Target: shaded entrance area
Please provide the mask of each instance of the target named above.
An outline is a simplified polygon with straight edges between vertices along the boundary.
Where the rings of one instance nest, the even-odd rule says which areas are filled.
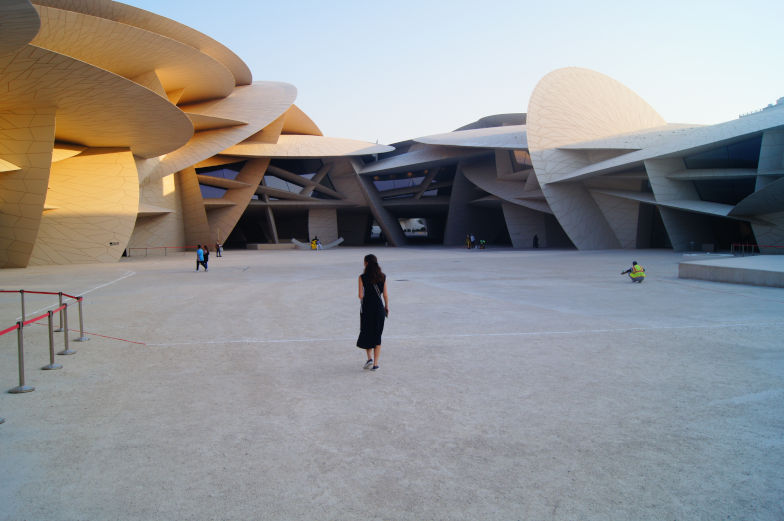
[[[660,211],[656,205],[640,203],[639,208],[637,226],[637,242],[636,247],[641,249],[660,248],[672,248]]]
[[[288,242],[293,238],[304,242],[308,242],[308,209],[284,207],[274,209],[251,203],[238,222],[234,229],[226,240],[225,247],[230,248],[246,248],[249,243],[271,244],[277,242]]]

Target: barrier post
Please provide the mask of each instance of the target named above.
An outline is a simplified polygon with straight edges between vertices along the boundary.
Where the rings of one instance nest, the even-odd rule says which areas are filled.
[[[57,354],[60,355],[72,355],[76,353],[76,351],[69,349],[69,338],[67,306],[62,309],[64,320],[64,345],[65,349]]]
[[[48,324],[49,346],[50,363],[42,368],[44,370],[53,370],[62,368],[62,365],[55,363],[54,342],[53,317],[53,313],[51,310],[47,312],[48,316]]]
[[[23,332],[24,322],[22,321],[17,322],[18,328],[17,330],[18,334],[18,357],[19,379],[19,386],[16,387],[9,390],[9,393],[16,394],[31,392],[35,390],[35,388],[30,386],[25,386],[24,371],[24,351]]]
[[[25,300],[24,295],[25,291],[21,288],[19,291],[21,298],[21,318],[23,323],[26,319],[25,314]]]
[[[90,339],[84,334],[83,317],[83,296],[77,297],[79,314],[80,335],[81,336],[74,341],[83,342]]]
[[[57,332],[62,332],[63,330],[63,309],[61,309],[59,313],[59,327],[54,331]],[[60,292],[58,293],[59,297],[59,307],[62,307],[63,303],[63,294],[64,293]]]

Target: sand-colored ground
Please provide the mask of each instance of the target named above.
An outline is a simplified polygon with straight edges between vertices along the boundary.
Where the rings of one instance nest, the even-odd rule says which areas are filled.
[[[302,519],[511,520],[533,519],[704,520],[732,519],[782,520],[784,508],[784,290],[677,279],[679,254],[664,251],[604,252],[431,249],[376,249],[388,276],[391,307],[379,372],[362,371],[364,353],[354,346],[358,325],[357,278],[366,249],[341,248],[328,251],[227,252],[224,258],[212,258],[209,273],[194,273],[193,254],[125,260],[117,264],[0,270],[0,288],[84,292],[88,342],[71,344],[77,355],[58,358],[63,370],[39,371],[48,360],[46,327],[26,327],[27,382],[37,390],[23,395],[0,395],[0,520]],[[17,386],[16,334],[0,336],[0,388]],[[0,297],[0,326],[11,325],[19,315],[18,295]],[[635,258],[647,268],[649,279],[639,286],[618,275]],[[29,296],[28,316],[55,300]]]

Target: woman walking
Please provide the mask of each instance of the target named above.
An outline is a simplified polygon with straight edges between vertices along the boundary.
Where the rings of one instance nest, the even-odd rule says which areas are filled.
[[[369,254],[364,257],[364,271],[358,280],[358,296],[361,302],[360,332],[356,346],[367,351],[367,360],[363,369],[378,370],[381,347],[381,340],[385,319],[389,311],[389,306],[386,279],[386,275],[382,272],[375,255]]]

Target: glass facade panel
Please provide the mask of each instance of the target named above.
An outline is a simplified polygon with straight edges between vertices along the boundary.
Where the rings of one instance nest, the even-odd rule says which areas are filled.
[[[328,174],[326,175],[325,175],[320,184],[321,185],[332,190],[336,191],[329,174]]]
[[[756,169],[758,165],[759,159],[762,135],[750,139],[684,157],[684,162],[687,169],[737,168],[752,169]]]
[[[711,180],[699,181],[694,181],[694,185],[701,200],[725,204],[737,205],[743,199],[755,191],[756,178],[747,178],[745,179]]]
[[[424,176],[410,177],[405,174],[394,174],[383,176],[374,176],[374,184],[379,191],[382,192],[388,190],[413,187],[420,185],[424,181],[425,177]]]
[[[210,186],[199,184],[201,192],[203,198],[207,199],[222,198],[225,193],[226,193],[226,189]]]
[[[238,174],[245,164],[245,161],[225,165],[221,165],[213,167],[197,168],[196,173],[200,175],[205,175],[227,179],[235,180]]]

